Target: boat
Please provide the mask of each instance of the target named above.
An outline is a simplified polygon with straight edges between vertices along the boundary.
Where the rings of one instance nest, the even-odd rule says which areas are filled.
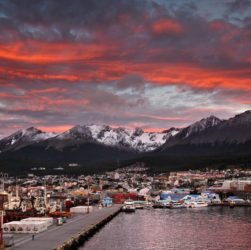
[[[135,212],[136,209],[135,208],[134,201],[130,200],[127,200],[124,202],[123,211],[128,213]]]
[[[170,203],[170,207],[167,207],[171,209],[185,208],[186,207],[185,204],[178,201],[173,201]]]
[[[144,209],[144,207],[145,201],[140,201],[136,200],[138,201],[134,201],[135,209]]]
[[[205,201],[200,201],[200,200],[198,201],[190,201],[186,203],[186,207],[189,208],[194,208],[207,207],[208,205],[209,204]]]

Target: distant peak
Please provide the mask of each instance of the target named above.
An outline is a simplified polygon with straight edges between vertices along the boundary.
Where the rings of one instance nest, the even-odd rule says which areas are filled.
[[[32,131],[37,132],[41,132],[41,130],[40,130],[35,127],[32,126],[28,128],[27,127],[26,131],[29,131],[34,132]]]
[[[184,131],[186,131],[185,137],[187,137],[194,133],[200,132],[208,128],[216,126],[222,122],[222,120],[212,115],[206,118],[201,119],[201,120],[196,122],[184,129]]]
[[[181,130],[178,128],[172,127],[166,130],[163,130],[162,133],[168,133],[173,131],[177,131]]]
[[[42,131],[34,127],[30,127],[21,131],[22,136],[32,136],[38,134],[43,133]]]
[[[78,124],[73,127],[68,130],[72,130],[84,127],[84,125],[80,125]]]
[[[212,119],[219,119],[219,118],[213,115],[211,115],[207,118]]]
[[[211,121],[212,120],[216,120],[221,121],[221,119],[213,115],[211,115],[207,117],[202,119],[201,121],[204,120],[210,120]]]
[[[223,121],[219,118],[213,115],[210,116],[205,118],[204,118],[197,122],[196,122],[190,126],[197,125],[202,125],[204,128],[205,124],[207,126],[213,126],[217,125]]]

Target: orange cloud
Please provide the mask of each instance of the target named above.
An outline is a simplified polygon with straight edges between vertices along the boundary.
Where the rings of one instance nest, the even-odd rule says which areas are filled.
[[[206,89],[218,87],[237,89],[250,90],[251,88],[250,81],[251,69],[246,68],[242,69],[233,69],[229,70],[223,69],[212,69],[198,66],[194,64],[182,63],[156,63],[158,62],[148,63],[141,62],[135,63],[131,63],[117,59],[116,61],[94,61],[86,62],[82,65],[85,70],[71,68],[68,72],[62,72],[58,74],[48,72],[44,72],[40,69],[35,70],[23,69],[19,69],[17,70],[4,67],[0,68],[0,74],[8,75],[10,79],[21,78],[39,80],[63,80],[71,82],[78,81],[106,81],[119,80],[124,76],[130,74],[136,74],[142,76],[146,81],[161,85],[172,84],[186,84],[192,87]],[[49,92],[58,91],[55,89],[51,89],[49,90],[41,90],[41,93],[49,91]],[[34,90],[37,94],[40,91]]]
[[[177,22],[173,20],[169,19],[161,19],[157,21],[152,25],[153,32],[157,34],[170,33],[172,33],[177,34],[182,32],[183,30],[182,26]]]
[[[45,89],[34,89],[29,92],[31,94],[40,94],[55,93],[63,92],[67,91],[65,89],[57,88],[49,88]]]
[[[102,57],[116,48],[114,42],[112,42],[108,45],[98,44],[85,44],[81,43],[77,44],[65,43],[52,43],[29,40],[24,43],[19,41],[8,44],[4,44],[0,45],[0,58],[2,59],[20,62],[33,63],[39,64],[60,62],[80,60],[89,60]]]
[[[204,68],[191,64],[180,64],[164,63],[160,64],[156,63],[157,64],[150,64],[138,65],[134,67],[134,72],[139,74],[143,76],[146,80],[150,82],[154,82],[161,85],[170,84],[185,84],[195,88],[208,89],[218,87],[247,90],[251,90],[250,79],[248,76],[251,75],[251,69],[235,69],[230,70],[214,69]],[[247,75],[247,77],[244,76]]]
[[[0,69],[0,74],[6,76],[10,79],[17,79],[21,78],[33,80],[45,80],[43,81],[62,80],[71,82],[78,81],[109,81],[118,80],[129,74],[136,74],[143,77],[146,81],[161,85],[170,84],[186,84],[192,87],[205,89],[217,87],[236,89],[251,90],[250,82],[251,68],[225,70],[227,69],[207,68],[194,63],[168,62],[158,61],[158,56],[168,53],[172,49],[150,48],[145,51],[147,61],[130,59],[130,55],[135,53],[135,48],[129,48],[122,51],[118,42],[109,42],[88,44],[68,43],[55,43],[32,41],[23,42],[19,41],[11,44],[0,45],[0,59],[7,62]],[[158,33],[167,32],[173,32],[178,33],[183,31],[183,27],[178,23],[170,19],[160,19],[154,23],[152,27],[154,31]],[[44,90],[33,90],[33,93],[49,93],[60,91],[54,88]],[[220,29],[224,23],[216,21],[211,23],[212,29]],[[224,49],[224,53],[230,57],[233,56],[231,50]],[[237,31],[233,29],[226,36],[233,36]],[[250,55],[247,55],[247,59],[246,63],[250,62]],[[19,64],[14,66],[8,62],[13,62]],[[50,65],[55,67],[51,70]],[[223,36],[223,39],[230,39]],[[151,61],[152,57],[157,58]]]

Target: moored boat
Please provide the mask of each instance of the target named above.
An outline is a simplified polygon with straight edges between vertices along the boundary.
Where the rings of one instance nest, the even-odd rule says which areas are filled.
[[[128,213],[135,212],[135,208],[134,201],[130,200],[127,200],[124,202],[123,211]]]
[[[185,204],[178,201],[172,201],[170,204],[170,208],[172,209],[185,208],[186,207]]]
[[[209,204],[205,201],[189,201],[191,202],[187,202],[186,205],[187,208],[194,208],[207,207],[208,205]]]

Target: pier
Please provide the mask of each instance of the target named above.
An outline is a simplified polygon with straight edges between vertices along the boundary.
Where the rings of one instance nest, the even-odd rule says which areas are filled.
[[[46,231],[35,235],[34,240],[32,239],[32,235],[14,235],[14,246],[6,249],[21,250],[58,250],[77,249],[77,247],[81,245],[91,236],[121,211],[121,205],[115,205],[108,208],[104,208],[95,210],[91,213],[82,215],[78,214],[74,216],[61,226],[52,226]]]

